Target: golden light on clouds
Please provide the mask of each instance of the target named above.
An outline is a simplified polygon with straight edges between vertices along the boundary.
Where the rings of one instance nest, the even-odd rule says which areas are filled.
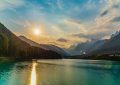
[[[55,26],[50,27],[50,25],[48,28],[54,30],[50,33],[48,32],[51,32],[47,30],[47,27],[45,24],[41,23],[38,24],[33,22],[29,24],[30,25],[26,27],[29,29],[26,30],[26,34],[27,38],[36,42],[40,44],[53,44],[57,46],[65,48],[69,48],[73,43],[77,41],[78,43],[79,39],[77,37],[77,39],[70,36],[67,35],[69,34],[64,34],[66,33],[62,31],[60,27],[55,25]],[[56,41],[60,38],[63,38],[61,37],[68,39],[68,36],[71,40],[67,42],[62,42]],[[84,39],[80,39],[81,41]]]
[[[44,35],[46,31],[45,28],[44,24],[42,23],[38,23],[40,24],[33,22],[29,22],[29,23],[26,28],[27,28],[26,32],[28,36],[29,35],[33,37],[40,36]]]

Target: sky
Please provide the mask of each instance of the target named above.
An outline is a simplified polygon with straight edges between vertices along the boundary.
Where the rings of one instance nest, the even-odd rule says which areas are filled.
[[[108,39],[112,33],[114,33],[120,29],[120,14],[119,16],[120,10],[120,0],[0,0],[0,22],[4,24],[4,25],[18,36],[22,35],[39,43],[44,44],[53,44],[64,48],[68,48],[72,45],[74,45],[83,42],[89,41],[95,39],[95,40],[104,39]],[[36,28],[40,30],[40,34],[35,36],[34,32]]]

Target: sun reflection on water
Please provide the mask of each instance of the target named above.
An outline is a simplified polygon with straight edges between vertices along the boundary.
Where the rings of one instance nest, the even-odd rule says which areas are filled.
[[[36,77],[37,79],[36,73],[36,69],[37,63],[35,62],[33,62],[31,74],[30,85],[37,85],[37,80]]]

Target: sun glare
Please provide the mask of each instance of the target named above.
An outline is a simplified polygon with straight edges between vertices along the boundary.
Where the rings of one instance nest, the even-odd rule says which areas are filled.
[[[36,81],[37,83],[36,76],[36,65],[38,64],[34,63],[33,63],[31,75],[30,85],[37,85],[37,84]]]
[[[33,32],[35,35],[40,35],[41,33],[40,28],[35,28]]]

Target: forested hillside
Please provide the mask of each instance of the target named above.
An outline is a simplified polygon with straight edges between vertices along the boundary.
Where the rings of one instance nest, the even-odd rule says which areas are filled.
[[[41,59],[53,58],[51,59],[61,58],[61,55],[55,52],[50,50],[48,51],[49,50],[45,50],[43,49],[38,47],[32,46],[25,42],[20,39],[10,31],[2,24],[0,24],[0,56],[6,56],[18,58],[43,58]]]

